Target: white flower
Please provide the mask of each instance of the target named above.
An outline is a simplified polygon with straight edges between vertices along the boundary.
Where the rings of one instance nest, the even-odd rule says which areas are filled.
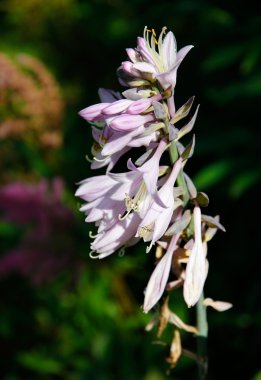
[[[202,292],[206,277],[207,273],[207,267],[206,258],[202,242],[201,231],[201,211],[199,207],[195,206],[193,211],[194,223],[194,244],[190,254],[185,274],[185,279],[183,291],[184,298],[189,308],[190,307],[195,305],[199,299]]]

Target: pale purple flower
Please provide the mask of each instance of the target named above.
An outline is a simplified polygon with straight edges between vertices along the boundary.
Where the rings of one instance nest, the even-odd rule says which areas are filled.
[[[117,116],[114,118],[109,122],[109,126],[114,130],[122,132],[123,131],[131,131],[141,126],[143,126],[147,123],[155,120],[155,118],[153,114],[141,115],[124,114]]]
[[[81,182],[76,194],[88,203],[82,206],[80,210],[87,215],[86,222],[95,222],[98,227],[98,234],[92,245],[91,249],[103,257],[112,253],[122,245],[126,243],[129,239],[134,238],[137,231],[137,227],[141,221],[141,217],[146,213],[153,197],[156,202],[161,202],[156,193],[160,159],[166,148],[167,144],[165,140],[161,140],[151,158],[138,168],[129,160],[128,164],[129,172],[123,173],[107,173],[107,175],[98,176],[89,178]],[[138,217],[133,217],[133,214],[138,214]],[[132,219],[136,222],[131,223]],[[124,221],[128,218],[128,222]]]
[[[188,306],[189,307],[194,306],[198,301],[203,290],[204,284],[206,279],[207,271],[207,267],[205,251],[202,243],[201,220],[201,211],[199,206],[195,206],[193,211],[194,225],[194,244],[190,254],[188,262],[185,273],[185,279],[183,291],[184,298]]]
[[[161,140],[151,158],[138,168],[129,159],[128,164],[129,172],[123,173],[107,173],[107,175],[92,177],[80,182],[80,185],[75,195],[80,197],[87,202],[95,202],[92,204],[82,206],[81,211],[88,212],[92,207],[99,210],[98,216],[101,214],[101,209],[106,210],[109,206],[109,210],[115,209],[115,202],[120,202],[125,201],[125,205],[127,213],[131,212],[133,210],[138,210],[139,206],[145,199],[148,193],[154,195],[156,192],[156,186],[159,174],[159,161],[167,145],[166,140]],[[95,221],[94,220],[86,220],[89,221]]]
[[[92,125],[92,133],[93,137],[96,142],[92,147],[93,161],[88,158],[91,162],[91,168],[94,169],[108,166],[107,172],[111,170],[119,159],[132,147],[148,146],[152,140],[157,141],[157,130],[163,126],[154,125],[155,115],[151,106],[154,101],[162,100],[162,95],[154,91],[146,92],[146,98],[139,97],[135,100],[129,99],[122,99],[120,94],[100,88],[99,93],[101,100],[106,101],[86,108],[80,112],[80,115],[87,120],[91,121],[94,125]],[[148,113],[144,114],[145,110]]]
[[[104,119],[104,117],[101,111],[110,105],[110,103],[99,103],[85,108],[79,112],[79,115],[85,119],[85,120],[92,121],[99,121]]]
[[[123,220],[114,219],[115,223],[113,224],[111,228],[104,232],[99,234],[97,238],[91,243],[92,257],[101,259],[113,253],[117,250],[124,245],[128,244],[129,241],[134,237],[140,218],[137,213],[133,213]],[[94,252],[98,252],[96,256],[93,255]],[[139,240],[137,238],[136,242]]]
[[[175,201],[173,193],[173,187],[182,166],[182,159],[180,158],[175,164],[169,177],[165,183],[158,192],[158,196],[161,200],[161,204],[155,200],[153,200],[147,212],[139,226],[138,231],[138,236],[142,237],[145,242],[152,241],[147,251],[151,249],[152,245],[163,236],[167,229],[171,220],[175,206]]]
[[[136,78],[140,77],[144,79],[148,79],[152,81],[157,79],[165,90],[169,87],[174,88],[176,84],[177,69],[187,54],[193,46],[191,45],[186,46],[177,52],[176,41],[173,32],[168,32],[164,38],[166,31],[166,27],[163,28],[157,41],[156,39],[154,30],[149,30],[145,26],[144,33],[144,38],[138,37],[136,52],[131,49],[127,50],[128,55],[132,62],[132,65],[123,62],[120,68],[128,74]]]
[[[21,233],[17,242],[15,240],[13,247],[5,252],[3,250],[0,260],[0,277],[5,276],[12,272],[16,272],[28,277],[35,284],[40,285],[53,279],[69,265],[72,271],[79,260],[73,254],[75,250],[75,237],[70,232],[76,228],[76,221],[73,211],[64,204],[63,197],[64,185],[60,178],[56,178],[50,183],[44,180],[34,184],[20,182],[10,183],[0,187],[0,205],[1,219],[18,227]],[[4,250],[4,244],[0,247]]]
[[[168,280],[171,267],[172,258],[175,248],[177,248],[177,243],[179,236],[179,234],[173,235],[169,244],[166,253],[157,265],[152,274],[146,288],[143,308],[145,313],[146,313],[158,302],[162,295],[165,289]]]

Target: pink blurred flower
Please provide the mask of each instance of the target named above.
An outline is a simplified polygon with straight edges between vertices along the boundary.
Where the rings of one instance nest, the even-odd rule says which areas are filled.
[[[63,189],[63,182],[57,177],[51,184],[43,180],[37,184],[18,183],[11,183],[0,188],[0,208],[3,220],[21,227],[26,227],[23,232],[20,241],[11,249],[3,254],[0,260],[0,276],[5,276],[12,272],[17,272],[27,277],[35,284],[41,284],[52,279],[68,266],[72,264],[72,254],[74,251],[72,237],[68,232],[72,230],[76,225],[76,221],[72,212],[62,201]]]

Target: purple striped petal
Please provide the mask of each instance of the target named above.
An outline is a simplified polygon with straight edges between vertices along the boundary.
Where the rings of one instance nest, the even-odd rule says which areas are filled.
[[[189,45],[187,46],[186,46],[179,50],[177,54],[177,62],[181,62],[192,48],[194,47],[193,45]]]
[[[135,50],[136,49],[130,48],[126,48],[126,51],[129,58],[133,63],[138,61],[139,57],[139,56]]]
[[[126,110],[133,102],[133,101],[125,99],[121,99],[111,104],[107,107],[106,107],[102,110],[102,114],[110,116],[111,115],[119,114],[120,113]]]
[[[158,302],[162,295],[165,289],[169,276],[171,265],[173,253],[176,247],[176,245],[179,235],[173,235],[171,240],[167,251],[156,267],[151,276],[149,281],[145,292],[145,296],[143,308],[145,313],[146,313]]]
[[[141,99],[134,102],[128,107],[127,111],[128,113],[133,115],[142,113],[143,112],[148,108],[151,106],[152,101],[149,97],[148,99]]]
[[[109,125],[113,130],[120,131],[131,131],[148,122],[154,120],[154,117],[151,115],[143,115],[145,116],[137,115],[131,115],[125,114],[116,117],[112,119]]]
[[[110,105],[110,103],[99,103],[88,107],[84,109],[79,112],[79,115],[85,119],[91,121],[97,120],[99,118],[103,119],[104,118],[101,113],[104,108]]]
[[[148,108],[151,106],[153,101],[158,101],[162,99],[162,95],[160,94],[158,94],[154,96],[149,98],[143,98],[138,100],[134,102],[128,107],[127,112],[131,114],[139,114],[143,112]]]
[[[175,38],[173,33],[172,32],[168,32],[164,39],[162,49],[163,57],[166,68],[166,70],[168,70],[172,68],[176,61],[176,53],[177,51]]]
[[[120,68],[126,73],[132,76],[139,77],[140,77],[140,72],[136,70],[133,66],[134,64],[128,61],[124,61],[124,63],[123,61]]]

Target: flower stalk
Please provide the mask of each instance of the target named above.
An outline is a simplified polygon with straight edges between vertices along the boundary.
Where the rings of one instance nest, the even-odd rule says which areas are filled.
[[[183,169],[181,169],[177,178],[177,184],[182,188],[183,192],[183,198],[184,206],[187,205],[187,204],[189,200],[189,195],[188,190],[184,176]],[[179,157],[178,152],[177,146],[175,141],[172,141],[169,149],[169,153],[171,162],[173,165],[178,158]]]
[[[207,349],[208,330],[207,315],[207,309],[205,305],[204,304],[204,294],[203,291],[198,302],[196,305],[197,325],[198,332],[197,335],[197,352],[199,360],[198,359],[199,374],[200,380],[205,380],[206,378],[208,366]]]

